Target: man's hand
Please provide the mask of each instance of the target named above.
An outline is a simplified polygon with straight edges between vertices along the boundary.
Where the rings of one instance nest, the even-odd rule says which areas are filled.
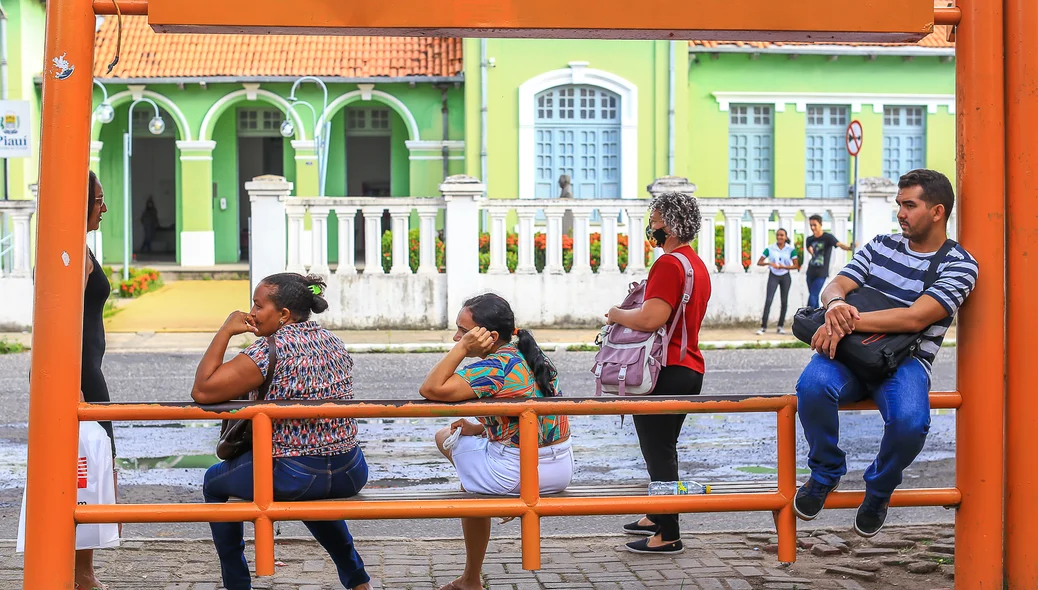
[[[828,336],[837,336],[841,338],[852,333],[861,317],[857,309],[843,300],[832,302],[825,314],[825,323],[824,327]]]
[[[811,345],[812,350],[831,359],[834,359],[838,344],[843,337],[839,335],[830,335],[827,331],[826,326],[820,326],[812,338]]]

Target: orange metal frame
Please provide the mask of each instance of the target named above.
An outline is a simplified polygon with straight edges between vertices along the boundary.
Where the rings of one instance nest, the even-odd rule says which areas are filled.
[[[273,520],[308,518],[521,515],[525,568],[538,566],[540,516],[623,512],[774,510],[783,562],[795,559],[795,522],[790,505],[795,486],[795,400],[794,396],[643,400],[559,400],[471,405],[411,404],[261,405],[226,414],[187,405],[78,405],[85,244],[85,211],[95,14],[114,14],[112,0],[51,0],[47,6],[41,165],[28,462],[25,588],[72,589],[75,522],[206,520],[253,520],[256,524],[258,573],[272,573]],[[199,0],[118,0],[124,13],[145,15],[159,29],[195,28],[220,32],[251,29],[389,34],[465,33],[474,36],[751,39],[870,41],[917,39],[939,24],[957,26],[957,158],[961,240],[981,264],[977,287],[959,317],[958,392],[932,395],[934,407],[957,408],[957,484],[955,489],[899,491],[893,505],[956,505],[956,588],[969,589],[1038,588],[1038,549],[1028,535],[1038,528],[1038,510],[1032,503],[1038,466],[1038,399],[1030,391],[1038,380],[1038,367],[1029,353],[1038,318],[1031,308],[1038,275],[1030,264],[1038,246],[1038,185],[1031,176],[1038,167],[1038,151],[1028,135],[1038,122],[1038,62],[1032,41],[1038,37],[1038,7],[1033,0],[958,0],[956,8],[932,9],[932,0],[806,0],[779,4],[771,0],[658,0],[651,11],[620,0],[601,0],[572,20],[540,0],[425,0],[417,11],[412,0],[390,3],[361,0],[331,7],[325,0],[298,0],[296,9],[286,14],[277,0],[206,2]],[[75,470],[78,420],[251,418],[254,422],[255,456],[271,456],[271,419],[293,416],[471,416],[476,414],[521,416],[521,497],[407,504],[400,502],[320,502],[296,504],[273,502],[270,462],[256,461],[255,502],[234,505],[128,505],[76,507]],[[539,414],[655,413],[660,412],[777,412],[779,484],[777,493],[710,496],[569,499],[538,497],[534,422]],[[854,507],[861,494],[835,493],[827,506]],[[279,15],[276,24],[261,19],[270,13]],[[589,23],[586,29],[572,29],[572,22]]]
[[[78,505],[74,514],[77,523],[254,521],[256,534],[256,574],[272,575],[274,571],[273,521],[283,520],[382,519],[484,516],[521,516],[523,568],[540,569],[540,516],[558,516],[682,512],[771,511],[775,514],[779,541],[778,559],[785,562],[796,561],[796,527],[791,502],[796,489],[795,474],[795,395],[757,396],[658,397],[638,399],[578,399],[487,402],[444,404],[421,402],[347,402],[320,404],[236,404],[205,408],[190,404],[80,404],[79,420],[212,420],[216,418],[252,419],[254,457],[268,457],[254,462],[254,502],[229,505],[199,504]],[[516,498],[448,500],[406,500],[353,502],[329,501],[297,503],[273,501],[271,427],[272,419],[408,417],[413,418],[471,417],[479,415],[518,416],[520,423],[520,496]],[[538,484],[537,415],[690,413],[777,412],[778,490],[774,493],[675,496],[587,497],[540,497]],[[904,490],[894,493],[893,506],[956,506],[961,497],[957,488]],[[863,492],[835,492],[826,503],[829,508],[854,508],[862,501]],[[957,408],[962,400],[956,392],[931,394],[931,405],[936,408]],[[851,408],[874,408],[866,403]]]

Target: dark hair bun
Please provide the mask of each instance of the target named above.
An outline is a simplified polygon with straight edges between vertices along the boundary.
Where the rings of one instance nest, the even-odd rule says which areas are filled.
[[[310,274],[305,277],[306,284],[312,295],[312,301],[309,309],[314,313],[320,314],[327,310],[329,305],[325,297],[327,289],[327,285],[325,280],[321,275]],[[317,289],[312,288],[317,286]]]

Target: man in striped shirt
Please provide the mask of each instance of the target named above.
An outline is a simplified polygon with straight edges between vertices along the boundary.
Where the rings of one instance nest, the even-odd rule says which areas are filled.
[[[821,303],[826,308],[825,323],[814,335],[811,346],[816,352],[797,382],[798,411],[808,444],[811,479],[798,490],[794,503],[795,512],[806,521],[817,517],[828,495],[846,472],[845,454],[839,447],[838,405],[872,398],[886,423],[877,458],[864,473],[866,495],[856,514],[854,528],[861,536],[872,537],[883,527],[890,496],[902,480],[902,473],[921,451],[930,425],[929,396],[931,363],[936,356],[953,317],[973,289],[978,275],[977,261],[957,243],[938,264],[936,281],[924,291],[924,279],[931,260],[947,239],[947,223],[955,203],[951,182],[941,173],[930,170],[913,170],[899,178],[897,200],[901,235],[879,235],[863,247],[821,294]],[[834,358],[839,341],[853,331],[887,333],[923,333],[923,343],[913,356],[904,361],[892,376],[878,383],[863,383],[844,365]],[[875,289],[907,307],[861,313],[844,299],[850,292],[859,289]]]

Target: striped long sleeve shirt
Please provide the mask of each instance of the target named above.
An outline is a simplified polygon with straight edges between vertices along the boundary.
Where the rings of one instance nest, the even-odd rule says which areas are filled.
[[[955,314],[974,288],[980,270],[976,261],[960,244],[951,249],[943,262],[939,263],[936,281],[923,293],[924,279],[932,257],[935,253],[917,253],[910,250],[908,238],[900,235],[878,235],[855,254],[852,260],[839,274],[850,279],[863,288],[872,288],[909,307],[924,293],[939,302],[948,311],[948,316],[928,327],[923,334],[923,340],[916,355],[929,370]]]

